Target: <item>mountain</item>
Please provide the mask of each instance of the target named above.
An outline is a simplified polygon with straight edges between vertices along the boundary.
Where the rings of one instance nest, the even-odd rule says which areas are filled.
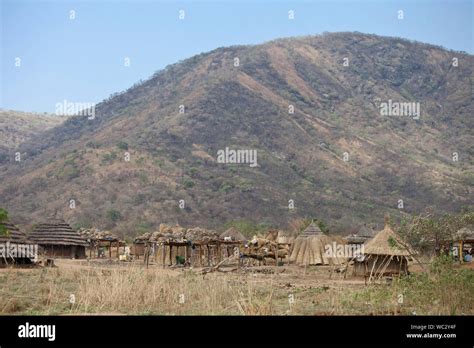
[[[352,230],[366,222],[380,222],[385,211],[397,216],[431,210],[436,213],[455,211],[473,204],[474,166],[472,81],[474,56],[408,40],[356,33],[333,33],[319,36],[281,39],[258,45],[220,48],[185,60],[156,73],[149,79],[96,105],[94,118],[77,116],[20,145],[23,161],[14,163],[12,154],[0,165],[0,204],[23,223],[33,223],[56,211],[71,223],[82,226],[92,225],[114,229],[130,235],[155,228],[161,222],[217,227],[234,220],[285,226],[299,217],[319,217],[333,230]],[[218,154],[226,150],[256,150],[258,165],[218,163]],[[396,117],[398,105],[407,115]],[[294,209],[288,209],[289,200],[294,200]],[[70,208],[70,199],[74,199],[75,209]],[[179,208],[179,200],[184,200],[184,209]]]
[[[49,114],[44,114],[30,113],[7,110],[0,109],[0,151],[5,151],[14,149],[24,142],[32,138],[33,135],[37,135],[62,123],[67,117],[60,116]]]

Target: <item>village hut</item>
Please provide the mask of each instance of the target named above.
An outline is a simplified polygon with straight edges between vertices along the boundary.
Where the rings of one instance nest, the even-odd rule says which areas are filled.
[[[99,228],[80,228],[78,232],[89,244],[88,250],[86,252],[90,258],[95,257],[106,257],[106,250],[108,250],[108,257],[110,258],[114,257],[119,258],[120,256],[120,247],[125,247],[126,245],[125,241],[121,240],[118,236],[111,232],[98,229]]]
[[[0,243],[4,243],[8,242],[13,243],[24,243],[27,241],[27,237],[25,233],[19,230],[19,228],[15,225],[9,222],[1,222],[0,225],[1,226],[5,229],[6,233],[7,234],[0,234]]]
[[[145,255],[145,250],[146,244],[149,240],[151,236],[151,233],[147,232],[139,236],[134,239],[133,244],[131,251],[131,255],[136,257],[138,258]]]
[[[453,246],[457,249],[457,253],[461,262],[466,262],[464,261],[472,262],[472,256],[474,252],[473,248],[474,246],[474,225],[468,225],[458,230],[454,235],[452,242]]]
[[[276,242],[279,244],[284,244],[291,245],[294,243],[295,237],[286,233],[286,232],[279,230]]]
[[[348,235],[350,236],[345,237],[345,239],[348,243],[349,244],[363,244],[371,239],[375,236],[376,232],[376,231],[366,225],[363,225],[356,234]]]
[[[27,237],[25,233],[19,230],[17,226],[7,221],[5,221],[0,223],[0,225],[5,233],[0,235],[0,265],[9,264],[30,264],[34,262],[38,249]]]
[[[236,241],[245,242],[247,239],[239,230],[234,227],[230,227],[230,228],[220,234],[220,239],[224,240],[228,239],[232,241]]]
[[[159,230],[151,234],[147,241],[145,251],[145,263],[148,264],[150,256],[163,266],[171,266],[192,265],[197,264],[202,265],[206,260],[209,265],[219,261],[220,245],[225,242],[219,239],[219,234],[212,230],[208,230],[200,227],[185,228],[178,225],[172,226],[165,224],[160,224]]]
[[[44,255],[48,257],[63,258],[72,258],[77,259],[86,257],[85,249],[88,245],[87,241],[65,221],[61,219],[51,219],[47,222],[36,225],[36,226],[28,237],[34,242],[43,248]]]
[[[346,262],[346,258],[339,255],[335,251],[333,247],[335,245],[347,245],[346,241],[342,238],[338,236],[333,236],[325,235],[318,226],[313,222],[295,239],[292,251],[290,255],[290,262],[294,263],[301,266],[316,265],[340,265]]]
[[[370,280],[386,276],[390,276],[398,274],[408,274],[408,262],[416,252],[408,244],[404,242],[398,234],[392,230],[388,224],[388,220],[386,217],[384,229],[379,232],[370,240],[366,242],[361,255],[357,256],[354,266],[354,275],[363,275]]]

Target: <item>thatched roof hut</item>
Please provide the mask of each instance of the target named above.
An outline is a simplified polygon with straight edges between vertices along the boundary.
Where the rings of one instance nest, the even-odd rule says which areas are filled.
[[[7,221],[0,223],[0,224],[5,230],[7,234],[0,234],[0,265],[13,263],[14,264],[30,264],[34,262],[37,256],[38,248],[33,242],[29,240],[24,232],[20,231],[17,226]]]
[[[220,239],[225,239],[226,237],[230,237],[232,241],[240,241],[245,242],[247,239],[239,230],[234,227],[230,227],[229,229],[220,234]]]
[[[4,227],[6,231],[5,235],[0,234],[0,243],[6,243],[6,242],[23,244],[29,242],[25,233],[19,230],[19,228],[15,225],[9,222],[1,222],[0,225]]]
[[[345,237],[345,240],[350,244],[362,244],[368,241],[374,237],[376,233],[376,231],[366,225],[363,225],[356,234],[353,234]]]
[[[385,227],[370,240],[364,244],[362,260],[355,263],[354,274],[362,274],[366,277],[369,277],[369,281],[373,278],[379,278],[386,275],[390,276],[394,274],[404,274],[408,273],[408,262],[412,257],[416,253],[412,247],[403,241],[401,237],[389,227],[386,217]]]
[[[392,230],[388,224],[386,224],[383,230],[379,232],[370,240],[364,244],[364,255],[379,255],[400,256],[404,256],[409,257],[410,255],[415,253],[413,249],[401,239],[401,237]]]
[[[312,223],[308,226],[306,228],[299,236],[302,237],[316,236],[320,236],[324,235],[324,234],[319,227],[315,222],[310,222]]]
[[[331,256],[327,255],[326,251],[328,246],[331,246],[335,243],[341,245],[347,244],[345,240],[338,236],[333,236],[325,235],[317,225],[313,222],[295,239],[290,257],[290,261],[302,266],[313,265],[337,265],[345,263],[346,259],[335,255]]]
[[[54,257],[62,257],[81,258],[85,257],[85,247],[89,245],[86,240],[66,222],[61,219],[51,219],[47,222],[36,225],[29,237],[32,241],[43,247],[46,255]]]
[[[69,245],[86,246],[88,245],[85,239],[66,222],[61,219],[51,219],[47,222],[43,223],[37,225],[30,234],[29,238],[40,245]]]

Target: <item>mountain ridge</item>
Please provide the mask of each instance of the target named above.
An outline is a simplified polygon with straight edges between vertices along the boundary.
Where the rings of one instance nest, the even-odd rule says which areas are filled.
[[[396,214],[413,213],[429,207],[438,212],[455,210],[472,203],[472,136],[468,130],[473,128],[471,83],[473,56],[407,40],[356,33],[337,33],[328,35],[273,40],[260,45],[221,48],[189,58],[166,68],[145,81],[98,104],[94,121],[76,116],[19,147],[26,159],[20,165],[5,160],[0,167],[0,177],[5,184],[0,190],[0,204],[24,221],[58,210],[78,225],[98,225],[130,233],[156,228],[160,221],[216,227],[228,221],[241,219],[285,226],[292,219],[310,216],[322,218],[336,229],[350,229],[364,221],[377,221],[386,210]],[[259,170],[237,165],[222,166],[215,162],[217,152],[225,147],[258,150]],[[388,100],[420,102],[422,113],[419,121],[407,117],[380,117],[377,104]],[[131,162],[123,161],[123,152],[130,152]],[[69,209],[70,198],[78,201],[75,209]],[[459,153],[459,162],[452,162],[453,151]],[[452,67],[453,57],[459,58],[459,67]],[[287,209],[291,198],[295,203],[295,210]],[[398,209],[398,199],[404,199],[404,209]],[[177,204],[182,198],[186,203],[182,210]],[[288,112],[290,104],[294,109],[293,115]],[[184,113],[179,113],[180,104],[184,106]],[[235,58],[239,58],[239,66],[234,66]],[[35,202],[47,201],[46,207]],[[346,57],[349,66],[343,66]]]

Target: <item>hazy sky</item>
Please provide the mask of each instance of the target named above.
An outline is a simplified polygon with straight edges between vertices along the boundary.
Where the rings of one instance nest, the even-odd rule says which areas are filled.
[[[17,110],[44,112],[54,112],[56,103],[66,100],[74,102],[99,102],[113,93],[122,91],[141,79],[146,79],[165,66],[196,54],[229,45],[259,43],[281,37],[318,34],[323,32],[354,31],[407,38],[473,53],[473,0],[416,1],[385,1],[381,0],[363,1],[189,1],[82,1],[0,0],[1,4],[1,73],[0,108]],[[288,20],[288,10],[295,10],[295,20]],[[185,10],[185,20],[178,19],[180,9]],[[404,20],[397,19],[399,9],[404,11]],[[125,57],[130,58],[130,67],[124,67]],[[16,58],[21,58],[21,67],[15,67]],[[71,10],[75,11],[75,19],[70,19]]]

